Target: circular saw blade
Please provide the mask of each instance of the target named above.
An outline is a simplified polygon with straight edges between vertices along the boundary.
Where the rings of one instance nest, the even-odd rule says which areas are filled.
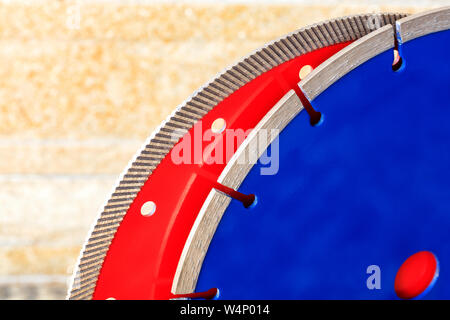
[[[98,298],[94,294],[98,286],[105,260],[110,253],[110,248],[118,230],[144,185],[152,183],[150,178],[158,172],[161,163],[177,143],[191,130],[198,121],[203,119],[220,105],[226,104],[235,93],[259,79],[275,68],[283,66],[299,57],[309,55],[318,64],[354,41],[386,25],[393,24],[405,14],[366,14],[346,17],[320,23],[301,29],[274,41],[257,50],[234,65],[226,69],[197,91],[175,110],[169,118],[151,135],[142,149],[124,172],[113,194],[107,202],[94,225],[87,241],[82,251],[69,294],[69,299],[83,299]],[[170,297],[174,273],[164,276],[164,284],[155,285],[158,289],[148,289],[148,295],[139,295],[140,290],[133,290],[137,294],[125,297],[142,298],[153,298]],[[156,266],[135,266],[140,272],[126,274],[120,279],[133,284],[138,274],[153,267],[157,270],[161,270],[161,262],[155,263]],[[179,258],[187,237],[180,239],[179,252],[173,254]],[[101,286],[111,282],[108,274],[115,275],[115,272],[105,273]],[[281,91],[285,90],[283,94],[272,98],[275,103],[286,93],[289,86],[285,86]],[[257,124],[264,114],[256,114],[253,124]],[[153,280],[145,279],[157,283],[159,275],[151,275]],[[166,296],[156,293],[167,290]],[[115,266],[114,270],[120,273],[120,266]],[[199,212],[193,212],[194,219]],[[327,48],[333,48],[328,51],[323,51]],[[163,225],[158,225],[162,228],[168,228]],[[133,287],[126,289],[132,291]],[[229,110],[230,115],[234,110]]]

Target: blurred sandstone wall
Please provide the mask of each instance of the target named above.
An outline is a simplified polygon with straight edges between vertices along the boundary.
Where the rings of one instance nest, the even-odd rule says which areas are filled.
[[[68,279],[88,231],[98,211],[109,195],[119,174],[152,130],[180,103],[197,88],[226,66],[268,41],[306,25],[330,18],[357,13],[387,11],[416,12],[443,5],[449,1],[324,1],[239,1],[203,1],[194,3],[169,1],[77,1],[2,0],[0,7],[0,299],[27,298],[64,298]]]

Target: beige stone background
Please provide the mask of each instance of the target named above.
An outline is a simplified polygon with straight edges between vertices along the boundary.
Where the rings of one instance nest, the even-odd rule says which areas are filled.
[[[65,298],[66,284],[91,224],[114,186],[117,177],[153,129],[180,103],[197,88],[222,69],[242,56],[272,39],[306,25],[334,17],[357,13],[391,11],[412,13],[449,4],[449,1],[243,1],[112,1],[2,0],[0,4],[0,299]]]

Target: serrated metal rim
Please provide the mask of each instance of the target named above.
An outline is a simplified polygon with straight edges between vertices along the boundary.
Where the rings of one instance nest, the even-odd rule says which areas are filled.
[[[450,28],[450,6],[447,6],[409,16],[396,21],[396,29],[399,43],[402,44],[422,36],[436,32],[446,30]]]
[[[91,230],[90,235],[81,252],[68,295],[68,299],[88,299],[92,298],[101,267],[115,233],[134,199],[155,168],[181,137],[204,115],[235,91],[258,76],[272,68],[303,54],[331,45],[358,39],[382,26],[389,24],[394,24],[396,20],[407,16],[399,13],[381,13],[356,15],[330,20],[300,29],[285,36],[271,42],[250,54],[237,63],[218,74],[209,82],[191,95],[187,100],[177,107],[174,111],[149,137],[143,147],[127,167]],[[371,25],[375,19],[379,24]],[[167,146],[161,150],[161,144]]]

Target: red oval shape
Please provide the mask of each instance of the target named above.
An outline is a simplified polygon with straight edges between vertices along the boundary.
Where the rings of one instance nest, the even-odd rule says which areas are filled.
[[[439,270],[438,265],[438,261],[434,254],[428,251],[422,251],[412,255],[402,264],[397,273],[395,280],[394,288],[397,295],[402,299],[409,299],[416,298],[421,295],[427,293],[433,286],[438,276]]]

